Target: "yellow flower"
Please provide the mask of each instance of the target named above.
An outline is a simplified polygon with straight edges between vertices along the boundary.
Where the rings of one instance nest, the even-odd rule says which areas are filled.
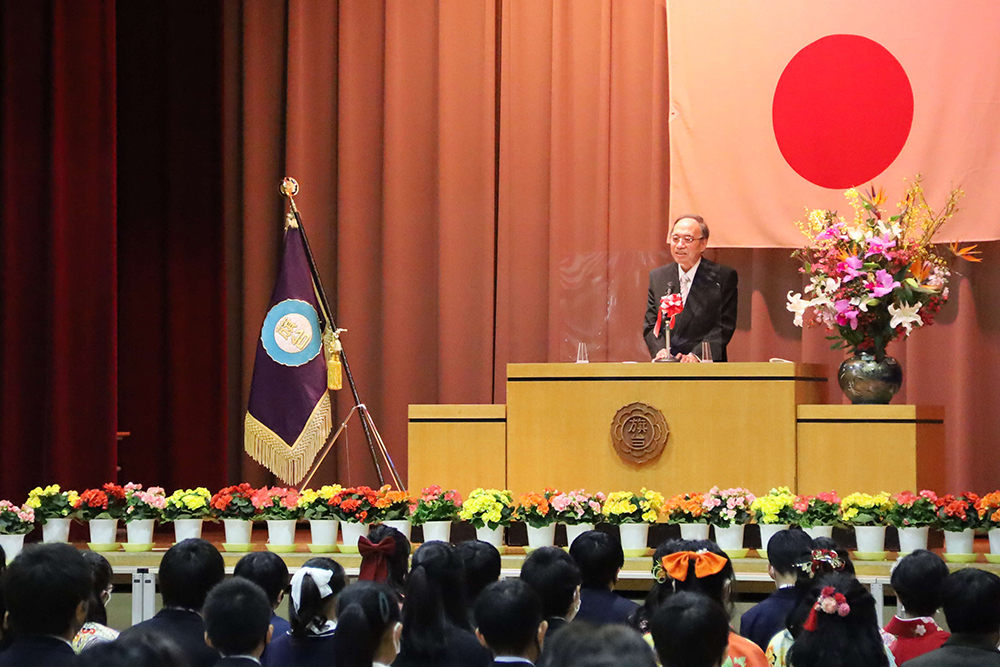
[[[206,502],[203,496],[197,495],[189,495],[184,500],[184,505],[189,509],[194,510],[206,507]]]
[[[298,507],[305,507],[321,497],[319,493],[311,489],[306,489],[301,492],[297,503]]]
[[[332,498],[343,490],[342,486],[338,484],[332,485],[324,485],[318,492],[319,497],[328,500]]]
[[[26,505],[34,509],[38,509],[41,505],[41,501],[39,497],[35,496],[29,496],[28,501],[27,499]]]

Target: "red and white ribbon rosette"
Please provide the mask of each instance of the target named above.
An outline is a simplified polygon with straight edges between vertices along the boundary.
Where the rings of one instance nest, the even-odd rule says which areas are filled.
[[[654,330],[654,337],[659,337],[662,326],[664,316],[669,318],[668,326],[671,330],[674,326],[674,322],[676,315],[682,312],[684,307],[682,298],[680,294],[675,293],[665,295],[661,298],[658,311],[656,324]]]

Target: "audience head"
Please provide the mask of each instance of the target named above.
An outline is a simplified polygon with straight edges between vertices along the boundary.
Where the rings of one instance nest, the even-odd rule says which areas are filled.
[[[949,574],[942,584],[940,592],[942,605],[949,628],[953,633],[966,633],[992,635],[1000,632],[1000,577],[990,572],[974,568],[966,568]]]
[[[841,573],[848,576],[853,576],[853,567],[848,572],[848,562],[835,550],[822,545],[837,545],[827,538],[818,538],[812,542],[813,549],[808,559],[798,566],[796,585],[796,604],[786,618],[786,627],[794,638],[800,634],[803,625],[816,601],[815,582],[820,578],[828,575]]]
[[[409,540],[399,531],[385,524],[379,524],[371,528],[368,536],[359,539],[359,551],[362,557],[360,569],[359,581],[370,581],[386,584],[397,593],[402,593],[405,588],[405,584],[411,547]]]
[[[543,613],[542,601],[538,594],[526,583],[518,579],[508,579],[491,584],[484,589],[476,601],[474,613],[477,627],[476,633],[482,643],[499,656],[514,656],[527,658],[533,662],[539,657],[547,626]]]
[[[13,560],[4,573],[3,588],[10,629],[17,635],[47,635],[72,639],[86,620],[87,602],[91,595],[93,575],[90,567],[81,553],[74,546],[64,543],[29,545]]]
[[[940,606],[940,589],[943,581],[949,574],[949,568],[939,556],[927,550],[919,549],[905,556],[896,563],[891,576],[891,585],[906,613],[914,617],[932,617]]]
[[[159,581],[164,607],[179,607],[200,612],[208,592],[225,578],[225,568],[223,558],[216,548],[206,540],[195,538],[181,541],[167,550],[161,561],[159,573]]]
[[[187,656],[173,639],[163,634],[152,632],[139,632],[125,634],[114,642],[102,642],[91,645],[79,655],[75,664],[81,667],[190,667]]]
[[[456,548],[459,558],[463,561],[465,570],[465,594],[470,608],[483,589],[499,579],[501,568],[501,559],[499,551],[492,545],[486,542],[478,540],[470,540],[458,544]]]
[[[649,625],[658,656],[663,667],[718,667],[725,658],[728,645],[730,628],[727,613],[719,603],[701,594],[682,592],[674,595],[655,611]]]
[[[819,537],[812,540],[812,547],[813,551],[820,550],[830,551],[836,554],[843,563],[842,569],[836,569],[828,563],[819,565],[815,576],[820,576],[823,574],[830,574],[834,572],[842,572],[853,575],[855,571],[854,565],[851,559],[849,550],[837,544],[832,538],[823,537]]]
[[[283,559],[277,554],[267,551],[248,553],[238,561],[234,570],[234,576],[243,578],[253,582],[262,588],[267,596],[273,610],[279,605],[289,584],[289,571]]]
[[[585,532],[576,538],[570,548],[569,553],[580,569],[582,581],[582,588],[608,590],[617,580],[618,573],[624,563],[624,554],[620,543],[612,536],[595,530]]]
[[[336,618],[336,609],[337,597],[344,589],[347,582],[344,568],[334,560],[324,557],[316,557],[306,561],[303,565],[291,578],[291,599],[289,619],[292,635],[298,638],[330,632],[330,625]]]
[[[673,581],[662,568],[662,558],[674,553],[695,550],[695,541],[679,539],[671,539],[659,545],[655,551],[652,559],[653,565],[654,581],[641,607],[635,611],[630,620],[631,625],[644,633],[648,631],[648,625],[654,613],[674,592]]]
[[[399,601],[394,591],[386,585],[362,581],[349,586],[338,597],[338,625],[336,633],[334,664],[340,667],[370,667],[374,661],[390,665],[398,654],[401,631]]]
[[[520,579],[530,586],[539,596],[542,602],[542,613],[545,618],[561,617],[568,621],[573,619],[580,603],[579,592],[582,581],[580,570],[573,558],[563,550],[555,547],[542,547],[533,551],[524,561],[520,573]]]
[[[420,546],[414,553],[406,591],[406,601],[403,612],[402,651],[419,659],[436,659],[445,649],[445,632],[448,624],[471,631],[464,593],[464,565],[455,547],[445,542],[431,541]]]
[[[216,585],[209,593],[205,601],[202,614],[204,618],[206,642],[223,656],[238,655],[251,655],[259,657],[270,640],[272,629],[270,622],[273,609],[267,595],[261,587],[245,578],[235,577]]]
[[[87,621],[107,625],[107,615],[105,606],[110,597],[112,587],[111,582],[113,573],[111,565],[105,557],[99,553],[91,551],[83,551],[82,555],[91,569],[93,577],[92,588],[88,603]]]
[[[596,627],[584,622],[576,621],[559,630],[547,643],[537,667],[656,667],[655,653],[638,632],[624,625],[608,625]]]
[[[821,576],[812,587],[812,605],[800,632],[788,654],[788,663],[800,667],[887,667],[888,660],[879,630],[875,600],[865,587],[851,574],[837,573]]]
[[[664,575],[670,578],[675,592],[686,591],[705,595],[729,611],[732,603],[733,593],[732,587],[735,578],[732,562],[723,550],[714,542],[707,540],[691,541],[690,550],[672,553],[654,562],[654,574],[659,582],[662,575],[656,575],[657,564]]]
[[[773,579],[783,576],[796,575],[800,571],[798,566],[810,560],[812,548],[812,540],[807,533],[799,529],[790,529],[777,532],[769,541],[766,547],[770,573]]]

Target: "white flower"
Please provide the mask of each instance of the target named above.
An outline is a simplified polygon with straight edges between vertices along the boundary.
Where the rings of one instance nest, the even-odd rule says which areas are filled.
[[[913,325],[920,326],[922,321],[917,314],[920,307],[919,302],[915,305],[903,304],[897,309],[894,304],[889,305],[888,310],[891,316],[890,327],[894,328],[900,325],[903,325],[908,335],[911,331]]]
[[[850,304],[855,307],[862,312],[868,312],[868,307],[869,303],[867,298],[855,297],[850,300]]]
[[[803,327],[803,318],[805,310],[813,304],[810,300],[802,299],[800,293],[793,294],[790,290],[787,295],[788,302],[786,306],[787,310],[795,314],[794,319],[795,326]]]

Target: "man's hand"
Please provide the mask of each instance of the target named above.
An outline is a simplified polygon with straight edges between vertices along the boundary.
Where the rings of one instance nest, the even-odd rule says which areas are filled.
[[[699,363],[701,362],[700,358],[690,352],[689,354],[678,354],[677,356],[678,360],[682,363]]]
[[[662,359],[666,359],[669,355],[669,354],[666,348],[659,350],[653,359],[654,362]]]

